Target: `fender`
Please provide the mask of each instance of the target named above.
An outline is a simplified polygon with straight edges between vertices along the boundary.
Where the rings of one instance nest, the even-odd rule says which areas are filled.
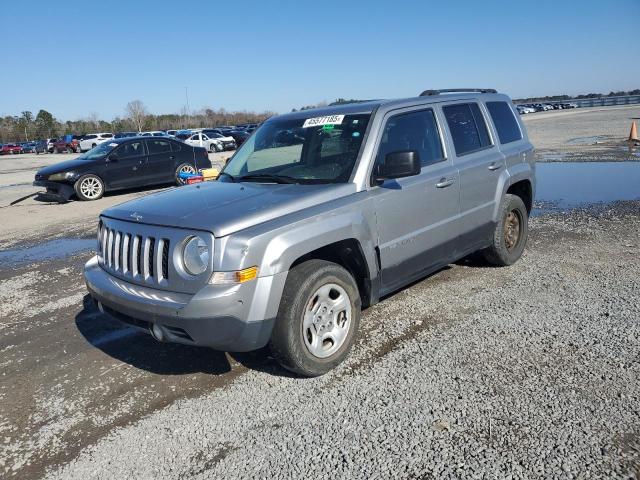
[[[527,162],[522,162],[508,167],[508,169],[502,172],[498,180],[498,186],[496,190],[496,196],[493,217],[494,221],[497,222],[499,218],[501,202],[510,186],[522,180],[527,180],[531,182],[532,190],[535,198],[535,164],[533,165]]]

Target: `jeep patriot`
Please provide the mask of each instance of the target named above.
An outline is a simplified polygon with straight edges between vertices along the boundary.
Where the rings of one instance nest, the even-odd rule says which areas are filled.
[[[510,98],[489,89],[428,90],[415,98],[369,101],[296,112],[273,117],[260,126],[232,157],[217,180],[164,191],[108,208],[99,217],[97,255],[86,264],[84,274],[88,289],[101,311],[151,333],[157,340],[245,352],[267,346],[285,368],[304,376],[322,375],[346,358],[356,338],[362,309],[406,285],[478,250],[492,264],[504,266],[514,263],[524,251],[535,188],[534,151]]]

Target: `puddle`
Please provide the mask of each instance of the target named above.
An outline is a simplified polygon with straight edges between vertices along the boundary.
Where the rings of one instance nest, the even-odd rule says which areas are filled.
[[[537,186],[536,190],[536,204],[541,205],[542,210],[574,208],[599,203],[606,203],[621,200],[633,200],[640,199],[640,162],[561,162],[557,163],[536,163]]]
[[[96,239],[79,239],[61,238],[31,247],[18,249],[0,250],[0,266],[5,267],[63,258],[82,252],[92,250],[96,248]]]
[[[578,137],[570,139],[565,144],[574,145],[591,145],[600,144],[612,139],[612,136],[608,135],[602,135],[598,136],[592,136]]]

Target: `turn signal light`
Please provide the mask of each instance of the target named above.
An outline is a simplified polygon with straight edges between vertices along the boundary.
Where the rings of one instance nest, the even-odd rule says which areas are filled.
[[[209,283],[218,285],[231,284],[240,284],[257,278],[258,272],[258,266],[254,266],[239,271],[223,272],[214,272],[210,279]]]

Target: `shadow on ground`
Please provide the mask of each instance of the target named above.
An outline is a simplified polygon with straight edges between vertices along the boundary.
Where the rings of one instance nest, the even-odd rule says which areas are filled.
[[[183,375],[197,373],[221,375],[231,371],[229,357],[249,369],[260,371],[279,376],[293,376],[284,369],[271,357],[267,348],[252,352],[226,353],[207,348],[171,343],[158,342],[150,335],[101,313],[89,295],[83,297],[83,309],[74,317],[78,330],[90,344],[112,357],[142,370],[161,375]]]

